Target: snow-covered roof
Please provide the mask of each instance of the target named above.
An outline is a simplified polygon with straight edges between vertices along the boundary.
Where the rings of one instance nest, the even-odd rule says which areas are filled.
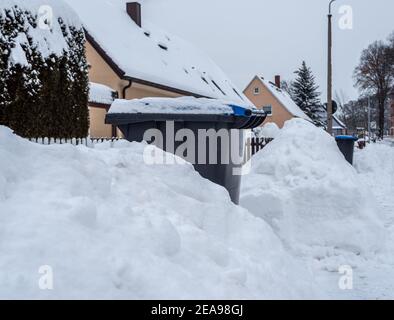
[[[111,105],[115,99],[116,92],[109,87],[101,84],[94,83],[90,83],[89,86],[89,102],[97,103],[100,104]]]
[[[333,115],[333,129],[338,130],[342,129],[346,129],[346,125],[335,115]],[[325,123],[327,123],[327,109],[326,105],[323,105],[320,112],[319,113],[320,120]]]
[[[13,9],[10,14],[14,16],[14,7],[16,6],[24,11],[30,12],[34,16],[39,16],[38,25],[30,24],[26,23],[24,32],[19,32],[12,40],[15,45],[11,51],[9,61],[10,64],[19,64],[23,66],[28,64],[25,52],[22,47],[29,42],[28,38],[32,41],[32,45],[36,46],[45,59],[52,54],[59,56],[65,51],[69,51],[69,45],[63,34],[58,20],[61,18],[67,27],[73,26],[79,29],[83,27],[76,13],[66,4],[62,1],[56,0],[1,0],[0,5],[0,16],[5,17],[5,10]],[[46,18],[45,22],[42,18]],[[2,36],[0,31],[0,37]]]
[[[286,110],[294,116],[300,118],[310,121],[312,120],[296,105],[296,104],[291,98],[287,92],[282,89],[278,88],[276,85],[269,81],[264,79],[263,77],[257,77],[269,91],[286,109]]]
[[[142,29],[129,17],[126,11],[126,0],[64,0],[77,11],[88,33],[100,47],[123,72],[125,77],[135,78],[171,88],[206,97],[229,100],[240,103],[250,102],[236,87],[223,72],[208,56],[192,45],[178,37],[165,32],[146,21],[144,14],[144,7],[142,7]]]
[[[340,120],[339,119],[337,116],[333,115],[333,129],[346,129],[346,125]]]
[[[221,114],[230,115],[234,113],[233,108],[228,105],[225,101],[204,98],[184,97],[178,98],[149,98],[129,100],[125,100],[119,99],[114,101],[109,111],[110,114],[118,114],[129,113],[134,114],[138,113],[151,114],[210,114],[214,115]]]

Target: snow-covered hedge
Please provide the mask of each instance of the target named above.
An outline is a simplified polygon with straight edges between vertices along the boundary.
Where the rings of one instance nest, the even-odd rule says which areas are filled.
[[[54,137],[82,137],[87,135],[88,129],[88,111],[87,107],[88,93],[88,67],[85,55],[85,36],[81,25],[75,13],[60,0],[43,1],[39,0],[2,0],[0,6],[0,123],[10,126],[18,134],[29,137],[49,136]]]

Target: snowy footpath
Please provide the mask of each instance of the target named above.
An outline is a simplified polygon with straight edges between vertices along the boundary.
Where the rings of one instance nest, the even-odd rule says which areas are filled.
[[[355,168],[350,167],[338,152],[334,141],[323,132],[299,121],[289,121],[275,140],[254,158],[252,174],[244,178],[242,205],[255,215],[260,217],[269,223],[289,251],[311,268],[318,284],[318,288],[331,299],[394,299],[394,146],[391,142],[369,145],[365,150],[356,150],[355,159]]]
[[[339,152],[334,140],[321,130],[303,120],[291,120],[278,134],[275,140],[253,158],[251,173],[243,177],[241,206],[232,205],[226,190],[198,176],[191,165],[178,160],[174,165],[148,165],[142,160],[146,145],[126,142],[105,143],[89,148],[84,146],[60,145],[43,146],[29,142],[16,136],[7,128],[0,127],[0,298],[73,299],[297,299],[394,299],[394,148],[390,143],[372,144],[355,154],[355,167],[350,166]],[[340,286],[342,277],[350,275],[351,282],[346,281],[346,290]]]
[[[354,291],[347,292],[346,298],[367,299],[394,299],[394,140],[386,143],[370,144],[367,149],[356,152],[355,165],[362,181],[367,187],[371,196],[376,198],[381,211],[384,224],[388,236],[385,250],[374,258],[366,261],[358,266],[358,270],[355,271],[355,282]]]

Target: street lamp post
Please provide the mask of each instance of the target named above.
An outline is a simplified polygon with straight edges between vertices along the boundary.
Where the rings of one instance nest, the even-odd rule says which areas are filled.
[[[327,93],[327,132],[331,135],[332,135],[333,129],[333,110],[332,87],[332,10],[331,12],[332,4],[337,0],[331,0],[329,4],[328,25],[328,70]]]

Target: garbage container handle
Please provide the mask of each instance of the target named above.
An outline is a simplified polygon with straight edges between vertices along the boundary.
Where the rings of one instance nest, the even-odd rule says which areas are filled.
[[[229,105],[233,110],[235,116],[250,117],[252,114],[252,110],[244,108],[239,106],[233,105]]]
[[[262,117],[267,115],[266,114],[265,111],[256,109],[251,109],[242,107],[235,105],[229,105],[233,110],[235,116],[241,116],[245,117],[258,116]]]

